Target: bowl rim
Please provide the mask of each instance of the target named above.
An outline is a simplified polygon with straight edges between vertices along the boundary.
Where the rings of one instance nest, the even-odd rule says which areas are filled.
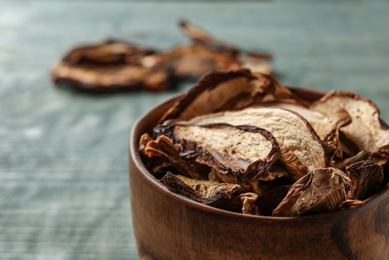
[[[138,151],[139,139],[144,132],[140,132],[142,125],[152,114],[157,112],[161,107],[166,106],[170,103],[172,104],[186,93],[179,93],[165,99],[158,103],[138,118],[135,122],[130,132],[129,149],[129,159],[139,171],[141,175],[145,178],[154,189],[171,199],[176,200],[192,208],[206,212],[236,218],[258,221],[262,220],[276,222],[281,221],[296,222],[312,220],[318,221],[334,220],[354,214],[356,214],[360,211],[368,210],[376,205],[389,200],[389,183],[378,192],[364,201],[362,205],[355,207],[339,210],[333,212],[323,213],[315,215],[301,216],[287,217],[271,216],[253,215],[234,212],[206,205],[188,198],[183,195],[172,192],[160,181],[152,175],[144,164]],[[323,93],[322,91],[318,91],[309,88],[291,87],[287,88],[297,88],[304,91],[305,90]],[[131,167],[129,167],[129,177],[131,180]]]

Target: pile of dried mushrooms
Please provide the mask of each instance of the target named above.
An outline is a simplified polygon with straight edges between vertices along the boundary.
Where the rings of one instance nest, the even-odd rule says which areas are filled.
[[[145,163],[151,173],[173,191],[196,201],[219,208],[246,214],[280,216],[300,216],[330,212],[360,205],[368,198],[387,185],[389,177],[386,169],[389,156],[389,129],[380,119],[379,109],[373,102],[359,95],[342,91],[333,91],[323,95],[313,92],[311,96],[295,88],[289,88],[280,84],[272,76],[243,69],[225,72],[213,72],[204,76],[164,114],[152,133],[146,133],[141,136],[139,148]]]
[[[179,25],[183,32],[191,39],[191,43],[179,45],[165,51],[160,51],[132,44],[124,41],[112,40],[77,47],[69,51],[51,70],[52,81],[59,86],[65,85],[74,87],[75,89],[93,93],[104,93],[120,91],[134,91],[138,90],[157,91],[163,91],[173,86],[182,79],[197,78],[207,72],[215,70],[225,70],[238,69],[242,67],[269,74],[271,73],[271,67],[267,61],[272,57],[267,53],[246,51],[230,44],[216,39],[201,29],[183,21]]]

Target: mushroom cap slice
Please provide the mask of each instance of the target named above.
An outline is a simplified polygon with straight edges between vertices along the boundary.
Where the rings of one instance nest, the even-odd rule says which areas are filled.
[[[315,169],[300,179],[291,186],[286,196],[272,213],[273,216],[295,216],[304,215],[312,213],[318,213],[331,212],[337,209],[341,203],[347,199],[346,194],[345,187],[350,181],[346,174],[340,170],[335,168],[330,167],[328,168]]]
[[[253,73],[246,69],[229,71],[217,71],[206,74],[181,98],[162,116],[159,123],[161,124],[168,120],[188,120],[194,117],[215,112],[229,110],[236,110],[251,106],[259,105],[265,102],[290,102],[298,103],[303,105],[307,103],[296,95],[290,90],[279,83],[272,77],[268,75],[260,73]]]
[[[232,199],[234,195],[238,193],[241,187],[239,184],[221,183],[215,183],[208,181],[200,180],[196,180],[179,175],[175,175],[169,172],[168,171],[161,180],[162,184],[163,183],[173,191],[180,194],[185,196],[191,199],[202,203],[208,205],[219,207],[224,203]]]
[[[228,70],[239,69],[241,66],[241,62],[234,56],[208,48],[207,46],[197,43],[191,43],[177,46],[160,54],[160,63],[169,68],[176,77],[181,78],[192,78],[199,77],[204,74],[216,70]]]
[[[383,167],[369,160],[368,160],[355,163],[346,167],[346,172],[348,176],[351,180],[350,189],[348,192],[348,199],[364,200],[373,195],[379,188],[381,184],[384,177]]]
[[[287,103],[275,102],[273,103],[266,103],[262,105],[269,107],[274,107],[283,108],[294,112],[299,114],[307,120],[311,125],[320,138],[329,145],[333,146],[337,146],[337,153],[340,154],[342,153],[341,146],[339,129],[352,122],[351,117],[346,110],[340,109],[335,113],[331,115],[327,115],[321,112],[310,109],[299,104],[293,103]]]
[[[235,60],[231,63],[230,67],[228,63],[224,63],[224,66],[215,68],[216,69],[221,69],[224,67],[228,66],[230,69],[242,67],[251,69],[253,71],[270,74],[272,70],[271,66],[265,61],[272,57],[272,55],[268,53],[260,52],[247,51],[226,42],[217,39],[212,36],[204,30],[185,21],[181,21],[179,25],[182,30],[195,44],[200,45],[206,48],[210,51],[213,51],[230,58],[230,60]]]
[[[161,66],[157,66],[158,55],[155,51],[148,49],[139,47],[122,41],[109,40],[101,43],[81,46],[75,48],[71,50],[63,57],[61,61],[54,65],[51,71],[51,77],[54,83],[59,84],[63,82],[68,83],[80,90],[96,92],[109,92],[121,90],[142,90],[161,91],[167,89],[171,82],[171,74],[167,69]]]
[[[175,169],[181,174],[195,179],[204,179],[208,175],[209,169],[205,169],[202,165],[197,164],[197,163],[190,159],[185,159],[180,156],[177,146],[173,143],[171,139],[164,135],[158,136],[155,141],[146,133],[141,136],[140,141],[139,149],[142,153],[150,158],[153,157],[160,157],[165,159],[170,162]]]
[[[238,182],[247,183],[256,181],[261,178],[266,178],[269,170],[273,163],[278,160],[279,154],[279,147],[275,139],[268,131],[254,126],[244,125],[233,126],[226,124],[186,125],[175,124],[168,127],[165,134],[171,137],[178,146],[181,157],[194,159],[197,162],[211,167],[224,174],[232,174]]]
[[[352,122],[340,130],[347,138],[351,140],[359,146],[361,150],[374,153],[377,152],[383,154],[384,160],[381,164],[386,162],[389,155],[389,149],[383,149],[389,146],[389,130],[387,126],[381,124],[380,116],[380,112],[378,108],[371,100],[353,93],[341,91],[333,91],[328,93],[320,99],[312,104],[310,108],[315,111],[319,111],[327,115],[333,114],[341,109],[346,110],[352,118]]]
[[[262,215],[262,214],[259,208],[255,203],[259,196],[255,193],[251,192],[246,192],[248,193],[241,193],[239,196],[239,198],[242,203],[242,212],[243,214],[258,215]]]
[[[326,158],[326,154],[334,150],[321,141],[307,120],[295,113],[291,111],[279,108],[254,107],[236,111],[227,111],[200,116],[187,121],[179,121],[175,124],[186,125],[200,125],[222,123],[226,123],[232,125],[241,125],[245,124],[265,129],[273,135],[279,145],[281,155],[280,159],[286,168],[292,175],[292,179],[296,180],[300,178],[311,170],[318,168],[323,168],[327,166]]]

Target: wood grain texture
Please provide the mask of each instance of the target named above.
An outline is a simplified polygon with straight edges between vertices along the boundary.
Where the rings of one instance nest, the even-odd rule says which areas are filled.
[[[310,1],[210,2],[170,1],[88,1],[8,0],[0,3],[0,255],[1,259],[138,259],[131,221],[127,170],[129,132],[135,120],[160,101],[188,88],[191,83],[187,82],[168,92],[159,94],[143,93],[97,96],[82,95],[54,88],[49,79],[49,69],[65,52],[75,45],[100,41],[109,38],[119,38],[150,47],[165,49],[187,41],[175,24],[183,18],[204,28],[217,37],[248,49],[264,50],[274,53],[273,65],[282,83],[293,85],[306,86],[327,91],[338,88],[357,92],[376,101],[385,121],[389,122],[389,33],[389,3],[385,1],[331,1],[316,3]]]

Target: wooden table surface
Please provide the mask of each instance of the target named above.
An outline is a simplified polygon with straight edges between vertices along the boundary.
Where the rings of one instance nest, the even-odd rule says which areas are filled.
[[[0,259],[138,259],[130,213],[127,165],[127,143],[130,129],[137,118],[157,103],[189,87],[190,83],[181,84],[178,88],[164,93],[132,93],[103,96],[91,96],[54,88],[49,79],[49,69],[67,50],[78,44],[98,41],[108,38],[118,38],[161,49],[165,49],[187,41],[176,25],[181,18],[205,28],[215,36],[246,48],[269,51],[274,54],[273,65],[281,82],[324,90],[341,89],[353,91],[373,99],[381,109],[383,119],[389,121],[389,3],[382,1],[328,1],[320,3],[315,1],[217,2],[87,1],[82,2],[58,0],[54,1],[0,1]]]

